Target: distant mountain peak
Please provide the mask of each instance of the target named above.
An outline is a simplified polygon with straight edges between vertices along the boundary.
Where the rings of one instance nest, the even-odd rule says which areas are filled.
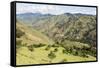
[[[29,12],[31,13],[27,13],[17,14],[18,15],[34,15],[36,16],[41,15],[46,16],[50,16],[53,15],[48,13],[48,14],[36,13]]]
[[[67,15],[73,15],[70,13],[63,13]]]

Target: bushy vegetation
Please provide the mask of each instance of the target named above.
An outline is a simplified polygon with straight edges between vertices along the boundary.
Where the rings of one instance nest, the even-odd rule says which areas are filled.
[[[45,50],[49,51],[47,50],[50,50],[51,46],[49,45],[47,45],[45,49]]]
[[[25,34],[25,33],[20,30],[21,29],[16,29],[16,37],[19,38]]]
[[[22,40],[16,40],[16,48],[18,49],[22,47],[26,47],[27,45],[27,43],[22,43]]]
[[[55,47],[59,47],[59,44],[55,44],[57,43],[51,45],[49,46]]]
[[[62,53],[67,54],[68,54],[68,51],[64,49],[63,51],[62,49]]]
[[[48,56],[50,59],[54,59],[56,57],[55,53],[51,51],[48,55]]]
[[[34,49],[33,46],[28,46],[28,48],[31,52],[35,50]]]
[[[47,44],[38,43],[40,44],[34,44],[30,46],[33,46],[35,48],[42,47],[46,45]]]
[[[34,48],[37,48],[45,46],[47,44],[38,43],[40,44],[34,44],[27,46],[30,51],[34,51]]]
[[[53,52],[57,52],[58,50],[56,47]]]
[[[23,45],[22,40],[16,40],[16,52],[21,51],[19,50],[23,47],[26,47],[27,44],[26,43],[24,44]]]
[[[94,49],[89,48],[91,47],[88,48],[84,46],[85,47],[80,48],[76,47],[70,47],[72,48],[68,47],[66,49],[64,46],[65,49],[61,51],[65,54],[72,54],[76,56],[84,57],[88,57],[88,55],[90,55],[96,57],[96,50]]]
[[[16,43],[16,48],[18,49],[22,47],[23,45],[22,44],[22,40],[17,40]]]

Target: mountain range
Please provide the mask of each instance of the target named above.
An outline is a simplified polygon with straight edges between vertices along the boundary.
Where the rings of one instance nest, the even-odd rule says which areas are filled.
[[[71,62],[88,61],[95,61],[96,59],[96,46],[97,36],[96,31],[97,33],[96,24],[97,26],[96,19],[96,15],[92,15],[77,13],[76,14],[66,13],[58,15],[49,14],[33,13],[26,13],[22,14],[17,14],[16,31],[16,57],[17,55],[16,60],[17,65],[32,64],[41,64],[56,63]]]
[[[75,41],[84,42],[89,44],[93,46],[96,46],[96,16],[94,15],[92,15],[77,13],[76,14],[66,13],[58,15],[46,14],[36,13],[26,13],[22,14],[18,14],[17,17],[18,20],[21,21],[35,29],[40,31],[51,38],[52,39],[56,41],[60,41],[59,42],[63,41],[63,39],[71,40]]]

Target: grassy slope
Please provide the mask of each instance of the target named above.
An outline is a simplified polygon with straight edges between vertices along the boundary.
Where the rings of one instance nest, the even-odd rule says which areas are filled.
[[[43,20],[39,20],[35,25],[40,25],[36,27],[41,31],[45,33],[45,32],[51,35],[53,33],[59,32],[59,34],[65,34],[70,38],[71,36],[73,39],[76,38],[76,36],[78,36],[77,32],[76,34],[74,34],[75,30],[80,29],[81,29],[81,30],[79,33],[80,34],[79,37],[84,37],[83,34],[85,33],[82,33],[86,31],[90,28],[87,28],[89,27],[94,28],[95,24],[95,16],[94,18],[92,17],[83,17],[85,16],[80,17],[78,21],[73,19],[68,17],[64,15],[59,15],[61,16],[54,16],[54,17]],[[58,51],[56,52],[55,53],[56,57],[54,59],[50,59],[48,56],[49,53],[55,49],[54,47],[50,47],[50,50],[46,50],[44,49],[48,46],[42,46],[44,47],[34,48],[34,51],[31,52],[27,47],[22,47],[18,50],[17,55],[17,61],[16,61],[18,65],[35,64],[53,63],[56,63],[63,62],[63,60],[67,60],[64,62],[70,62],[85,61],[92,61],[96,60],[96,58],[91,56],[87,57],[88,58],[84,57],[76,56],[69,54],[65,54],[61,51],[65,48],[61,47],[57,47]],[[27,45],[42,43],[45,44],[51,44],[55,43],[46,36],[38,31],[35,30],[30,27],[26,26],[26,25],[21,23],[17,23],[17,29],[19,29],[24,32],[25,32],[25,36],[24,34],[21,38],[18,39],[17,37],[17,40],[23,40],[22,43],[27,43]],[[66,40],[64,44],[65,44],[66,47],[72,47],[74,46],[82,48],[80,47],[84,46],[87,46],[88,48],[88,44],[84,44],[79,42],[70,41]],[[58,29],[58,26],[64,27],[65,25],[65,29],[63,33],[61,29],[62,28]],[[82,24],[82,26],[81,25],[81,23],[79,28],[79,26],[78,27],[79,23],[80,22],[85,24]],[[70,24],[70,25],[69,27],[68,23],[73,23],[75,21],[75,23],[74,24]],[[90,25],[87,27],[87,22]],[[69,32],[69,34],[67,34],[65,33]],[[81,27],[83,28],[82,29],[80,28]],[[43,29],[44,28],[46,29]],[[54,36],[53,37],[54,39]],[[75,35],[75,37],[74,36]]]
[[[65,48],[61,47],[57,47],[58,51],[56,52],[55,53],[56,57],[54,59],[50,59],[48,56],[49,53],[55,49],[54,47],[50,47],[50,51],[49,49],[48,51],[44,49],[48,46],[42,46],[44,47],[34,48],[34,51],[31,52],[27,47],[22,47],[18,50],[17,54],[17,58],[15,59],[17,59],[16,64],[17,62],[17,65],[36,64],[52,63],[58,63],[64,61],[62,60],[66,60],[66,62],[70,62],[83,61],[93,61],[97,59],[91,56],[87,57],[89,58],[78,57],[80,56],[75,56],[70,54],[66,54],[62,53],[62,50]],[[25,32],[25,36],[24,34],[21,38],[18,39],[17,37],[17,40],[21,39],[19,40],[22,40],[22,43],[27,43],[29,45],[34,44],[32,43],[36,44],[40,43],[49,44],[53,44],[54,42],[47,37],[41,33],[37,31],[32,29],[31,27],[27,27],[26,25],[19,23],[17,23],[17,29],[19,29],[24,32]],[[69,46],[73,44],[68,41],[67,42],[67,43],[68,45],[69,43]],[[79,42],[74,43],[73,41],[74,45],[77,45],[78,43]],[[81,44],[79,45],[87,45],[85,44],[79,43]]]
[[[50,49],[49,50],[45,50],[45,48],[48,46],[42,46],[44,47],[34,48],[34,51],[30,51],[27,47],[24,47],[20,48],[17,54],[17,63],[18,65],[22,65],[26,64],[24,65],[29,64],[42,64],[47,63],[45,64],[52,63],[59,63],[64,61],[62,60],[67,60],[63,62],[71,62],[86,61],[94,61],[97,59],[95,57],[89,56],[88,58],[84,57],[76,56],[69,54],[64,54],[62,51],[65,49],[63,47],[50,47]],[[48,56],[48,55],[52,50],[53,52],[55,48],[59,49],[57,50],[59,51],[53,53],[57,56],[53,59],[50,59]],[[85,44],[80,43],[83,45]],[[77,45],[77,43],[74,44]],[[68,44],[70,44],[69,42]]]
[[[48,54],[49,54],[51,50],[52,52],[55,48],[53,47],[49,48],[51,49],[47,51],[45,50],[46,46],[38,48],[36,48],[35,47],[33,52],[29,51],[27,47],[24,47],[20,48],[20,50],[18,54],[17,55],[17,63],[18,65],[31,64],[38,64],[51,63],[56,63],[63,62],[63,60],[67,60],[64,62],[71,62],[84,61],[94,61],[97,59],[95,58],[91,56],[90,56],[87,58],[76,56],[70,54],[66,54],[62,53],[62,50],[65,48],[59,47],[57,48],[58,50],[59,51],[55,52],[56,57],[54,59],[50,59],[48,56]]]
[[[52,44],[54,42],[51,40],[46,36],[39,32],[35,30],[30,27],[26,26],[26,25],[21,23],[17,23],[17,29],[19,29],[24,32],[25,32],[25,36],[24,34],[21,38],[18,39],[17,37],[17,40],[24,40],[21,42],[26,43],[29,45],[30,44],[34,44],[32,43],[36,44],[41,43],[48,44]]]

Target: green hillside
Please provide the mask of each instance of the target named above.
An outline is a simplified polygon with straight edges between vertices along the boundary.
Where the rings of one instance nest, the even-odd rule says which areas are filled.
[[[43,26],[43,24],[41,30],[36,28],[34,28],[28,25],[28,26],[21,21],[21,22],[17,20],[16,27],[16,48],[17,46],[16,50],[17,52],[16,54],[17,58],[16,56],[16,61],[17,65],[21,65],[34,64],[42,64],[46,63],[46,64],[50,63],[54,63],[71,62],[88,61],[95,61],[96,59],[96,50],[91,48],[92,47],[88,44],[79,42],[79,41],[63,39],[63,43],[62,40],[60,40],[61,42],[56,41],[60,39],[61,38],[56,39],[58,38],[55,39],[55,36],[51,37],[44,32],[45,31],[46,31],[44,26],[44,30],[42,32]],[[52,24],[51,26],[50,24],[50,28],[54,26],[56,24]],[[56,32],[57,28],[56,27],[53,29],[52,30],[56,29],[55,30],[54,32]],[[52,34],[51,32],[48,34]],[[59,34],[58,35],[59,37]]]
[[[41,33],[42,32],[37,31],[34,29],[30,27],[25,25],[25,24],[18,22],[15,24],[17,25],[16,29],[17,31],[17,35],[16,36],[21,34],[19,33],[25,33],[20,37],[15,38],[18,40],[22,40],[22,43],[25,44],[34,44],[32,43],[37,44],[41,43],[48,44],[53,44],[53,41],[46,36]]]
[[[70,54],[63,53],[64,48],[62,47],[57,47],[53,48],[55,47],[50,47],[50,49],[48,50],[46,50],[47,46],[43,46],[43,47],[34,48],[34,49],[35,50],[31,51],[26,47],[24,47],[20,48],[19,52],[17,54],[17,65],[21,65],[32,64],[43,64],[47,63],[45,64],[52,63],[57,63],[68,62],[72,62],[87,61],[94,61],[97,59],[95,57],[88,55],[88,57],[86,57],[76,56],[69,53]],[[54,50],[57,49],[57,51]]]
[[[34,29],[38,30],[40,31],[54,40],[59,42],[59,41],[63,40],[67,40],[78,41],[84,43],[91,44],[89,45],[95,47],[96,45],[96,18],[95,14],[93,17],[93,15],[77,14],[70,14],[66,13],[68,14],[64,14],[48,17],[50,18],[46,18],[42,20],[42,19],[38,21],[37,22],[37,23],[32,24]]]

